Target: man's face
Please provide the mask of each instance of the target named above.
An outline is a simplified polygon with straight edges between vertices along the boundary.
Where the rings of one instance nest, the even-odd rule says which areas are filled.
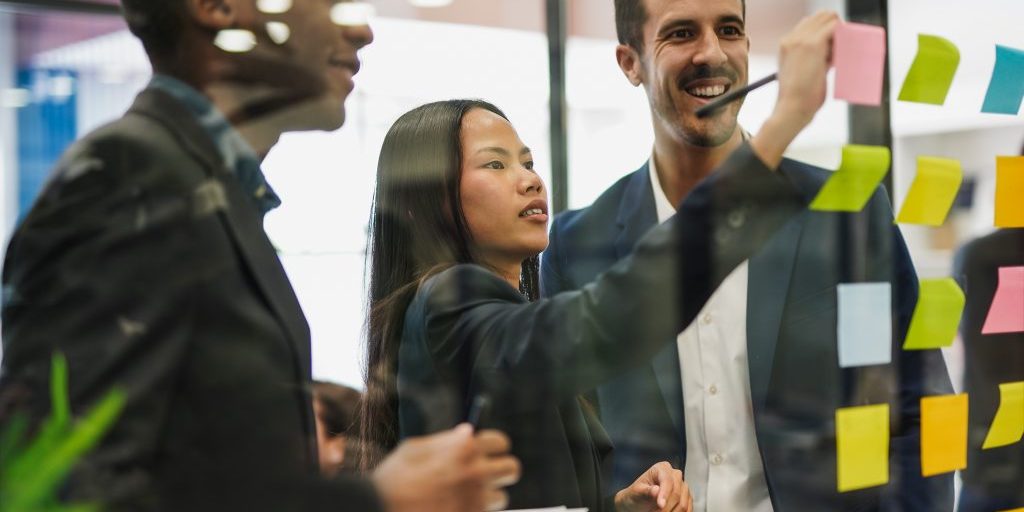
[[[309,125],[295,128],[336,130],[345,120],[344,103],[354,86],[353,78],[360,68],[357,52],[372,41],[373,35],[368,25],[338,25],[331,16],[338,10],[353,6],[348,0],[314,0],[270,1],[246,0],[244,8],[253,9],[254,30],[257,34],[258,44],[251,54],[239,56],[243,60],[247,58],[268,65],[255,67],[261,68],[259,80],[275,89],[301,109],[303,120]],[[287,6],[291,4],[285,12],[277,12],[281,5]],[[279,8],[267,10],[267,5]]]
[[[713,147],[726,143],[735,132],[741,101],[737,101],[706,118],[698,118],[695,113],[697,109],[733,89],[745,86],[748,81],[749,40],[746,35],[741,0],[643,0],[649,17],[643,27],[643,47],[638,64],[639,80],[645,88],[653,114],[656,130],[680,142],[703,147]]]

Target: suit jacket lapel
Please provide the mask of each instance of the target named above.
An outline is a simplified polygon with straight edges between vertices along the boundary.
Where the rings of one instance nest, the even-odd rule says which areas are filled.
[[[760,413],[767,397],[779,333],[803,231],[809,211],[805,211],[787,224],[749,261],[747,315],[748,361],[752,399],[755,416]],[[795,170],[794,161],[784,160],[779,170],[796,185],[809,204],[820,188]]]
[[[304,316],[278,257],[263,228],[259,215],[237,181],[224,166],[221,158],[209,136],[189,113],[167,94],[156,90],[144,90],[139,96],[130,111],[151,118],[167,127],[178,140],[186,151],[206,166],[208,176],[223,189],[225,204],[222,210],[229,232],[260,290],[288,337],[296,356],[296,369],[305,380],[311,377],[310,335]]]
[[[657,215],[649,172],[649,166],[646,164],[632,175],[623,193],[619,207],[617,221],[620,231],[615,243],[617,259],[622,259],[631,253],[639,239],[658,223]],[[680,371],[677,346],[674,342],[667,344],[653,359],[652,368],[671,418],[682,440],[684,431],[683,406]]]

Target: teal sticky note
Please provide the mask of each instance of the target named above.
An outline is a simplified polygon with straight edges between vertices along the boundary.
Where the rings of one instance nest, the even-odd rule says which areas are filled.
[[[838,322],[837,333],[839,364],[842,368],[886,364],[891,362],[892,329],[891,325],[891,284],[887,282],[878,283],[852,283],[840,284],[837,289]]]
[[[1024,94],[1024,51],[1018,49],[996,45],[996,63],[981,112],[1015,115],[1019,112]]]

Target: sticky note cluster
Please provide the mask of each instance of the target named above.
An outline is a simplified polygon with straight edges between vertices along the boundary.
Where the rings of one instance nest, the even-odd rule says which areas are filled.
[[[883,88],[886,53],[886,31],[883,27],[854,23],[841,23],[837,28],[833,37],[833,45],[832,60],[835,71],[835,98],[845,100],[853,104],[876,106],[881,104]]]
[[[961,57],[958,47],[949,40],[936,35],[918,34],[918,51],[904,81],[898,99],[902,101],[938,105],[944,104],[958,69]],[[1014,48],[1001,45],[995,45],[995,64],[981,110],[985,113],[1015,115],[1019,112],[1024,96],[1024,51]]]
[[[955,338],[966,302],[966,296],[954,279],[948,278],[941,279],[923,279],[920,283],[920,293],[903,346],[904,350],[917,350],[934,349],[951,346]]]
[[[811,210],[825,211],[858,212],[864,208],[888,171],[891,163],[891,153],[889,148],[882,146],[848,145],[843,148],[840,168],[826,182],[810,205]]]
[[[968,428],[968,394],[927,397],[921,399],[921,456],[922,476],[928,477],[967,468]]]
[[[996,175],[995,226],[1005,228],[1013,228],[1024,227],[1024,157],[1018,156],[998,156],[996,164]]]
[[[998,286],[982,329],[982,334],[999,334],[1024,332],[1024,266],[1019,267],[1004,267],[999,269]]]
[[[983,449],[989,449],[1012,445],[1021,441],[1024,436],[1024,381],[1000,384],[1000,405],[983,445]]]
[[[903,223],[939,226],[943,224],[954,202],[963,180],[963,175],[960,162],[956,160],[929,156],[919,156],[917,162],[917,174],[904,201],[897,217],[897,222]]]
[[[839,492],[845,492],[873,487],[888,483],[889,477],[889,406],[886,404],[843,408],[836,411],[837,469],[837,484]]]

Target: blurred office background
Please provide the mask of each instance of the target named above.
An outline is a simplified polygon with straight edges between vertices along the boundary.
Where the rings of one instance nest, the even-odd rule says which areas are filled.
[[[551,44],[552,0],[374,0],[376,41],[361,54],[364,65],[348,103],[348,122],[339,132],[288,134],[269,156],[264,169],[285,204],[267,217],[267,230],[280,253],[312,326],[315,377],[361,387],[361,341],[364,297],[363,264],[376,158],[385,133],[398,115],[423,102],[454,97],[480,97],[494,102],[505,110],[536,157],[538,170],[572,208],[584,207],[613,182],[648,159],[653,138],[645,96],[626,82],[615,62],[614,14],[611,0],[566,0],[561,7],[564,44]],[[844,1],[840,0],[749,0],[750,79],[773,72],[779,40],[801,17],[820,8],[859,13],[877,21],[888,17],[891,98],[895,98],[917,50],[917,33],[939,34],[960,46],[961,64],[946,104],[940,107],[891,101],[888,109],[854,112],[844,102],[830,101],[790,150],[790,156],[833,169],[839,165],[841,147],[848,142],[877,143],[891,135],[894,158],[890,189],[897,209],[915,174],[918,154],[962,160],[966,180],[954,211],[940,229],[901,225],[921,277],[949,276],[953,251],[964,242],[993,230],[995,156],[1018,154],[1024,139],[1024,120],[1019,116],[979,114],[994,62],[994,44],[1024,48],[1024,35],[1017,26],[1024,17],[1024,3],[1014,0],[979,0],[969,9],[959,0]],[[142,49],[118,17],[116,0],[0,0],[0,237],[5,243],[21,215],[29,208],[57,157],[75,138],[123,113],[151,74]],[[769,86],[749,96],[741,116],[742,126],[754,133],[773,108],[775,89]],[[551,91],[565,91],[565,133],[552,133]],[[565,79],[552,81],[549,56],[564,63]],[[955,348],[946,352],[956,381],[960,366]]]

